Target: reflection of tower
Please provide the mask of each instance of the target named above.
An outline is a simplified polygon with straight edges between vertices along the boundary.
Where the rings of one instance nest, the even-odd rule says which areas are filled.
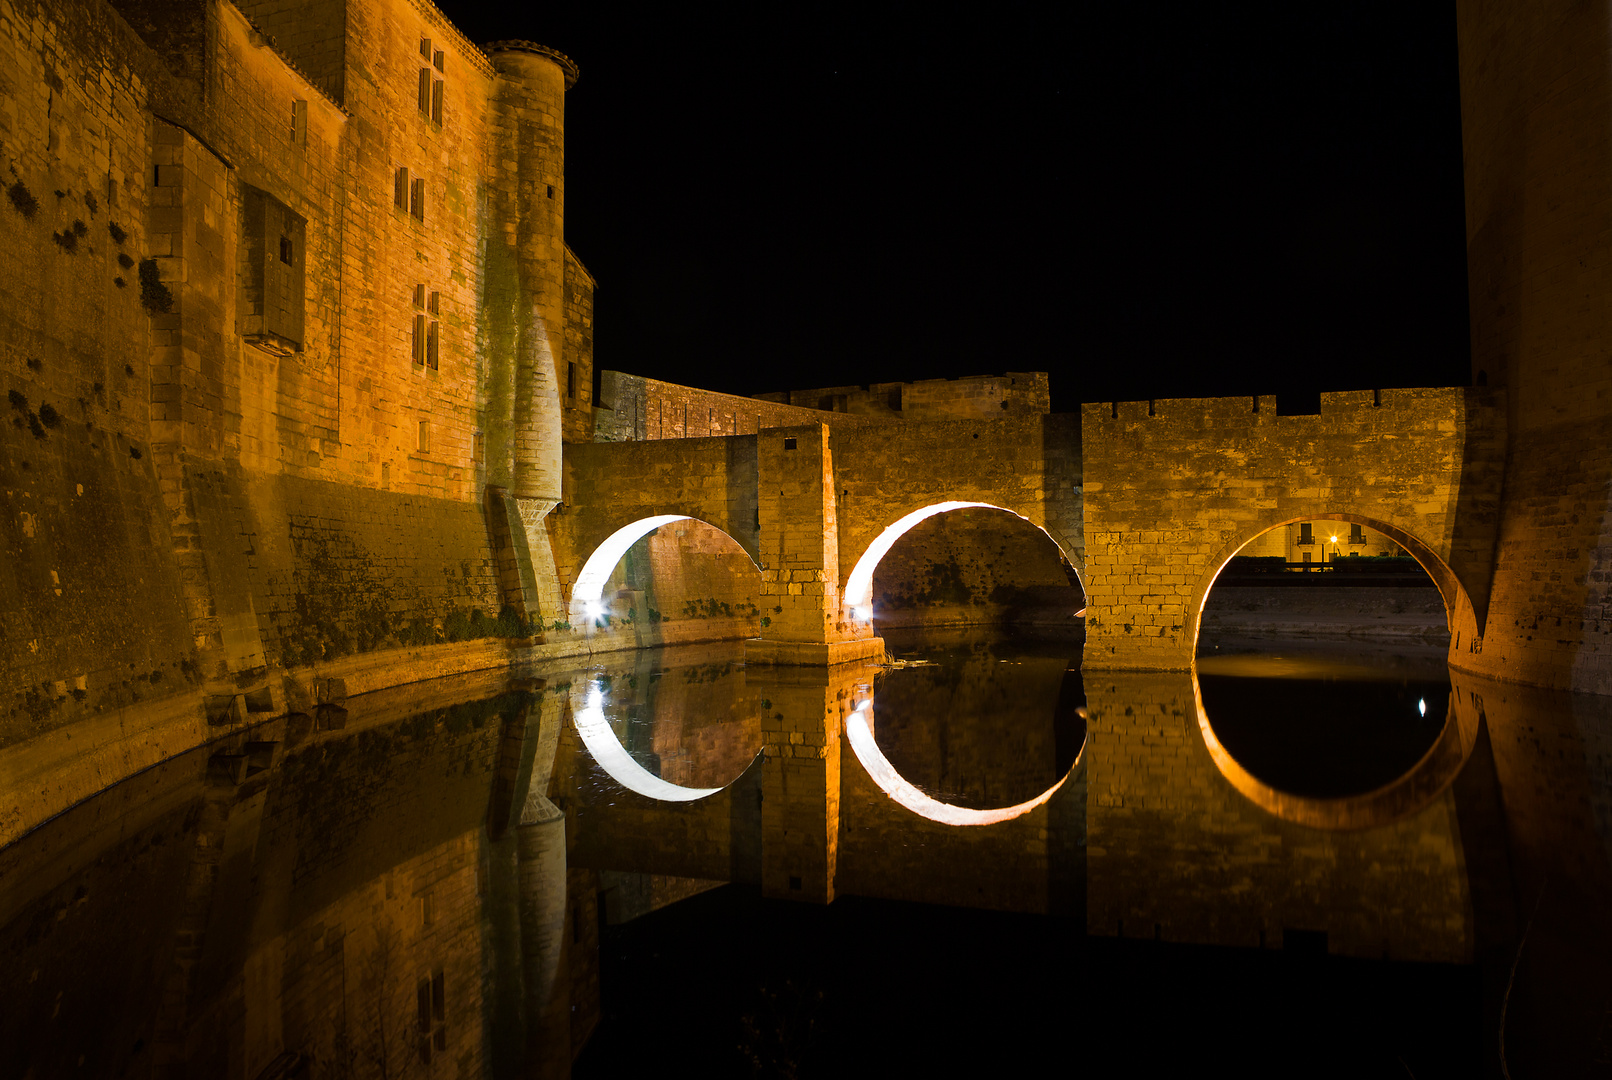
[[[487,46],[498,75],[493,114],[495,145],[490,182],[495,210],[490,219],[501,232],[488,236],[487,298],[492,376],[509,395],[511,491],[517,498],[556,502],[560,494],[561,421],[559,379],[564,333],[563,160],[564,93],[576,80],[576,66],[564,55],[531,42],[505,41]]]

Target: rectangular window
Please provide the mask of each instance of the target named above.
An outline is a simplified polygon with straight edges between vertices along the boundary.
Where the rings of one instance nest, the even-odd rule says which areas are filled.
[[[407,167],[398,167],[395,172],[394,183],[394,204],[397,209],[407,209],[411,189],[410,184],[409,171]]]
[[[281,357],[302,351],[305,327],[305,271],[306,241],[305,220],[269,194],[250,187],[243,187],[243,231],[240,247],[242,289],[239,294],[240,332],[247,343]]]
[[[304,145],[306,141],[307,100],[294,100],[292,104],[291,137],[293,145]]]
[[[433,58],[433,65],[438,72],[445,72],[445,52],[441,50],[435,50]]]
[[[1361,524],[1356,523],[1352,523],[1349,539],[1349,545],[1362,545],[1366,542],[1363,533]]]
[[[1313,544],[1312,523],[1301,523],[1299,527],[1299,537],[1297,543],[1301,545],[1309,545]]]
[[[440,125],[442,123],[444,84],[444,80],[436,80],[433,84],[430,115],[433,122]]]
[[[432,56],[433,52],[431,40],[428,38],[422,38],[420,44],[420,53],[422,57],[429,61]]]
[[[432,314],[436,315],[440,313],[440,291],[430,291],[429,298],[425,305],[427,310]],[[419,287],[423,290],[424,286]]]
[[[414,305],[417,309],[426,307],[426,284],[416,284],[413,293],[413,301]]]
[[[576,396],[576,366],[574,362],[568,362],[567,377],[567,397],[574,399]]]
[[[438,359],[439,323],[435,320],[430,320],[427,331],[427,345],[426,366],[433,370],[438,370]]]
[[[430,440],[430,424],[429,420],[422,420],[418,422],[418,441],[417,448],[419,453],[425,454],[430,452],[431,445]]]
[[[426,115],[430,114],[432,95],[432,73],[430,68],[420,68],[418,75],[418,107],[420,112]]]
[[[424,365],[426,356],[426,343],[427,321],[425,314],[415,314],[414,319],[412,341],[412,360],[415,365]]]
[[[422,222],[425,220],[425,179],[414,179],[412,182],[410,202],[410,213]]]

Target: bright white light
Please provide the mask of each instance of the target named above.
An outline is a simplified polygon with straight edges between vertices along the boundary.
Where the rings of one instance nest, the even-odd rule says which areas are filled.
[[[864,622],[870,621],[872,613],[871,607],[867,606],[852,607],[852,615],[854,619]]]
[[[1418,704],[1419,714],[1425,717],[1427,711],[1427,707],[1425,699],[1421,699]]]
[[[1332,543],[1336,543],[1338,539],[1336,535],[1334,535],[1330,538]]]
[[[691,788],[670,783],[654,775],[640,765],[627,753],[606,721],[603,711],[603,695],[595,685],[586,695],[586,704],[580,709],[573,707],[573,722],[589,753],[611,778],[623,787],[652,799],[681,802],[692,801],[719,792],[722,788]]]
[[[641,538],[662,525],[688,519],[686,515],[660,515],[639,520],[617,531],[604,541],[589,558],[578,575],[572,594],[570,622],[580,625],[604,612],[601,602],[603,588],[617,565],[630,547]]]
[[[1017,818],[1046,802],[1059,790],[1069,774],[1035,799],[1005,808],[986,810],[969,809],[940,802],[923,793],[899,774],[879,750],[866,717],[871,701],[865,699],[845,721],[846,735],[859,762],[878,786],[895,802],[927,819],[954,826],[988,825]]]
[[[854,617],[864,620],[871,616],[873,574],[876,567],[898,539],[918,523],[937,514],[959,509],[976,507],[995,509],[1004,509],[980,502],[954,501],[935,504],[910,513],[889,526],[871,543],[846,580],[845,601],[852,609]],[[868,611],[868,617],[856,613],[860,611]]]

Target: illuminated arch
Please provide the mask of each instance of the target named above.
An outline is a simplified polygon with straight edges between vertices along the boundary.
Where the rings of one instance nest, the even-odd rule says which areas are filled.
[[[1283,792],[1254,777],[1235,760],[1214,733],[1205,710],[1195,663],[1192,670],[1197,716],[1204,743],[1218,771],[1246,798],[1281,819],[1316,828],[1340,830],[1371,828],[1399,820],[1425,807],[1452,782],[1470,756],[1482,718],[1475,696],[1461,694],[1454,677],[1444,730],[1426,754],[1401,777],[1369,793],[1337,798],[1306,797]],[[1237,552],[1268,532],[1296,522],[1329,520],[1360,524],[1388,536],[1417,561],[1435,583],[1444,602],[1451,636],[1450,661],[1454,662],[1464,636],[1470,643],[1477,627],[1475,611],[1464,585],[1442,557],[1414,534],[1377,519],[1350,512],[1327,512],[1290,516],[1261,526],[1222,550],[1210,563],[1215,568],[1199,583],[1188,609],[1193,618],[1190,656],[1196,656],[1204,606],[1216,580]]]
[[[1292,516],[1261,525],[1223,549],[1211,561],[1212,570],[1198,584],[1188,606],[1192,619],[1189,655],[1195,656],[1201,627],[1203,610],[1215,582],[1233,557],[1250,543],[1274,529],[1298,522],[1326,520],[1360,524],[1388,536],[1418,562],[1438,588],[1445,605],[1448,627],[1451,633],[1450,662],[1454,664],[1464,641],[1469,645],[1477,636],[1477,620],[1474,606],[1465,588],[1453,570],[1438,553],[1416,536],[1398,527],[1364,515],[1348,512],[1324,512]]]
[[[604,540],[586,560],[572,589],[569,620],[575,628],[588,625],[603,612],[602,593],[615,568],[633,544],[659,527],[679,521],[694,521],[717,528],[688,515],[669,514],[643,518],[619,529]],[[744,546],[733,540],[734,544],[742,550]]]
[[[586,748],[597,764],[617,783],[628,790],[655,800],[675,802],[690,802],[718,793],[723,788],[697,788],[681,786],[662,779],[644,768],[629,755],[605,719],[603,708],[603,693],[596,682],[589,680],[580,703],[573,696],[573,723]]]
[[[980,508],[998,510],[1016,517],[1042,532],[1054,543],[1064,561],[1073,568],[1074,564],[1063,547],[1049,531],[1023,515],[995,504],[973,501],[947,501],[924,507],[907,514],[885,528],[868,546],[847,577],[844,592],[844,605],[854,622],[869,623],[872,619],[872,601],[873,575],[878,565],[900,538],[921,522],[942,513],[969,508]]]
[[[898,804],[926,819],[953,826],[974,826],[1000,823],[1019,817],[1044,804],[1060,789],[1080,763],[1086,745],[1085,739],[1069,771],[1051,787],[1035,798],[1009,807],[985,810],[961,807],[935,800],[904,779],[878,748],[866,715],[872,708],[872,699],[865,699],[845,719],[845,732],[857,759],[876,785]]]

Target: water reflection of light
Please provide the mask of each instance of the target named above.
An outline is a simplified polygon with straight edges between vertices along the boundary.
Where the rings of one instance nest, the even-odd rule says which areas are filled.
[[[872,702],[864,700],[845,721],[846,735],[857,758],[874,782],[893,800],[907,809],[927,819],[954,826],[986,825],[1010,820],[1021,816],[1048,801],[1067,779],[1068,773],[1049,789],[1034,799],[1004,808],[981,810],[960,807],[938,801],[927,795],[902,777],[879,750],[866,716]]]
[[[601,768],[620,785],[640,795],[663,801],[692,801],[718,792],[722,788],[693,788],[672,784],[649,772],[631,758],[607,722],[603,711],[604,697],[600,689],[596,685],[588,691],[583,708],[574,710],[573,722],[588,751]]]

